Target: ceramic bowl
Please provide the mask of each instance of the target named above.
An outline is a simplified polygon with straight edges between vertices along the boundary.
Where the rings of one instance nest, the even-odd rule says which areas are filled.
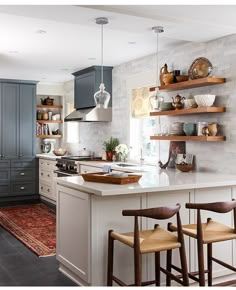
[[[175,109],[172,104],[172,102],[163,102],[163,104],[162,102],[160,106],[161,110],[161,111],[174,110]]]
[[[203,107],[212,106],[215,100],[215,95],[205,94],[207,95],[195,95],[194,98],[198,106],[199,107]]]
[[[59,156],[64,156],[67,152],[67,150],[66,149],[62,149],[61,148],[53,150],[54,155]]]

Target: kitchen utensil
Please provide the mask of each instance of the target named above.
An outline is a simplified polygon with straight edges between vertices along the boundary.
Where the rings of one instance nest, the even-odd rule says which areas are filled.
[[[91,156],[91,151],[90,150],[86,150],[86,148],[83,148],[83,150],[79,150],[78,152],[79,156],[85,156],[83,157],[90,156]]]
[[[194,167],[193,164],[176,164],[176,168],[181,171],[184,172],[188,172],[194,169],[192,168]]]
[[[194,135],[194,134],[196,130],[196,124],[194,123],[184,123],[183,128],[184,131],[187,136],[191,136]]]
[[[41,149],[43,153],[49,153],[51,150],[51,145],[50,141],[43,140],[43,143],[41,145]]]
[[[188,80],[189,78],[189,76],[187,75],[180,75],[175,77],[177,82],[183,82]]]
[[[53,133],[51,134],[56,135],[60,135],[60,130],[58,129],[51,132]]]
[[[175,108],[175,109],[179,110],[177,109],[182,109],[184,105],[183,100],[186,98],[179,95],[174,96],[176,97],[172,97],[173,101],[172,104]]]
[[[44,99],[41,98],[41,104],[44,105],[53,105],[54,99],[52,99],[48,97]]]
[[[54,149],[53,151],[54,155],[59,156],[64,156],[67,152],[67,150],[65,149],[60,148],[58,149]]]
[[[210,123],[208,125],[209,135],[212,136],[216,136],[218,131],[218,124],[215,122]]]
[[[196,108],[197,107],[197,103],[196,103],[194,98],[188,98],[190,99],[185,99],[184,102],[184,108],[187,109]]]
[[[164,85],[172,84],[174,81],[174,75],[171,71],[170,73],[164,74],[163,73],[162,80],[163,81]]]
[[[163,76],[164,74],[168,74],[169,72],[168,71],[168,67],[166,63],[160,70],[160,82],[161,86],[165,85],[163,81]]]
[[[204,94],[206,95],[195,95],[194,98],[198,106],[199,107],[203,107],[212,106],[215,100],[215,97],[217,96],[209,94]]]
[[[190,79],[194,79],[203,78],[209,76],[213,69],[213,67],[211,63],[208,59],[203,57],[198,57],[200,58],[195,59],[191,65],[188,72]]]

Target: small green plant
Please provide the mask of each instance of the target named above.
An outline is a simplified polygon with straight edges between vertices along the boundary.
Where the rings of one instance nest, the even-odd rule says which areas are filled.
[[[104,149],[106,152],[115,151],[116,145],[117,147],[120,143],[118,138],[109,137],[111,138],[107,141],[104,141],[103,145],[104,147]]]

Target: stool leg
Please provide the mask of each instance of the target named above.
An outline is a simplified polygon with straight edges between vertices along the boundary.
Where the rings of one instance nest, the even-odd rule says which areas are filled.
[[[166,270],[169,272],[171,272],[172,254],[172,250],[167,250],[167,259]],[[166,275],[166,286],[171,286],[171,277],[168,275]]]
[[[179,248],[180,255],[180,259],[182,271],[183,281],[183,286],[189,286],[189,282],[188,271],[186,255],[184,243],[184,241],[181,246],[181,248]]]
[[[112,230],[110,230],[108,234],[108,258],[107,275],[107,286],[112,286],[113,267],[113,263],[114,247],[114,240],[111,236]]]
[[[207,250],[208,266],[208,286],[212,286],[212,244],[207,244]]]
[[[138,251],[134,251],[134,270],[135,282],[135,286],[141,286],[142,269],[141,266],[141,255]]]
[[[160,286],[160,252],[155,252],[155,276],[156,286]]]
[[[204,257],[203,244],[202,242],[198,240],[197,242],[198,250],[198,260],[199,276],[199,285],[201,286],[205,286],[205,282],[204,265]]]

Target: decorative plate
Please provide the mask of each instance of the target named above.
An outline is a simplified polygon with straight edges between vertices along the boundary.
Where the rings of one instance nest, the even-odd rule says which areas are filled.
[[[213,68],[212,64],[211,63],[208,59],[203,57],[198,57],[200,58],[195,59],[190,67],[188,72],[189,76],[190,79],[194,79],[203,78],[207,77],[212,72]]]

